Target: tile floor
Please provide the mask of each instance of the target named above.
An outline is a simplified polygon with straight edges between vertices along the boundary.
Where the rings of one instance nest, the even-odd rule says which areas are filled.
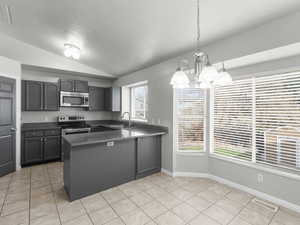
[[[286,209],[281,208],[275,213],[250,201],[254,196],[231,188],[211,180],[198,178],[173,178],[160,173],[119,186],[70,203],[63,188],[62,169],[62,163],[52,163],[43,165],[26,168],[12,174],[0,178],[0,204],[1,208],[0,225],[100,225],[104,224],[109,225],[179,225],[183,224],[192,225],[300,225],[300,215]]]

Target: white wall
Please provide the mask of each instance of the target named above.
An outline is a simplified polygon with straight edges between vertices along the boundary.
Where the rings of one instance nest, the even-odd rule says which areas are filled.
[[[16,135],[16,166],[18,170],[20,167],[20,144],[21,140],[20,135],[21,128],[20,130],[21,123],[20,125],[21,117],[21,65],[19,62],[0,56],[0,76],[2,76],[12,78],[16,80],[16,130],[17,128]]]
[[[66,114],[73,115],[77,114],[84,115],[87,120],[107,120],[112,119],[112,112],[91,112],[84,109],[78,108],[60,108],[60,111],[52,112],[22,112],[22,118],[21,116],[22,123],[41,122],[53,122],[57,121],[57,116],[60,114]],[[73,79],[89,81],[88,82],[90,86],[107,87],[112,87],[112,80],[104,79],[100,79],[81,76],[74,76],[54,71],[51,72],[31,69],[29,69],[22,67],[22,72],[21,79],[26,80],[32,80],[48,82],[58,82],[59,78],[68,79]]]

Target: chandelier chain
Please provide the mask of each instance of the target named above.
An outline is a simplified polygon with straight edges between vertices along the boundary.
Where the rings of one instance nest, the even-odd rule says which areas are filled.
[[[199,0],[197,0],[197,51],[200,51],[200,5]]]

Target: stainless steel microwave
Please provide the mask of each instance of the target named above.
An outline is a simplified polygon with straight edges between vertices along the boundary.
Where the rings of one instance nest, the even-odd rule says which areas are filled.
[[[87,93],[69,92],[65,92],[61,91],[60,94],[60,106],[63,107],[89,107],[89,94]]]

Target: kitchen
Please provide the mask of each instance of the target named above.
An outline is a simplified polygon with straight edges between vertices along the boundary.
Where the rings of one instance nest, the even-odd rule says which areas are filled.
[[[47,82],[32,80],[22,80],[22,121],[35,119],[35,122],[26,123],[22,123],[21,162],[22,167],[59,160],[64,162],[64,171],[65,187],[70,198],[70,200],[74,200],[141,177],[161,171],[161,140],[160,136],[167,133],[167,127],[151,125],[139,122],[132,123],[131,118],[131,114],[125,112],[120,116],[120,120],[112,120],[112,114],[120,115],[121,111],[121,87],[108,87],[90,86],[87,80],[60,79],[56,82]],[[95,146],[98,150],[115,154],[115,156],[93,156],[91,151],[87,151],[91,158],[86,163],[90,162],[94,157],[99,162],[98,167],[86,172],[81,176],[76,172],[76,177],[70,175],[75,173],[69,170],[76,170],[73,165],[79,165],[84,157],[79,157],[80,161],[74,161],[75,151],[66,147],[70,145],[96,145],[97,142],[102,143],[108,150],[101,150],[100,146]],[[111,176],[106,172],[100,176],[99,171],[111,171],[112,168],[108,169],[110,164],[120,164],[120,159],[125,165],[114,172],[114,177],[116,177],[114,182],[104,182],[105,178]],[[98,171],[92,179],[103,177],[99,185],[92,188],[92,185],[88,185],[88,181],[83,181],[84,177],[92,177],[92,171]],[[80,194],[76,193],[70,192],[72,183],[72,190],[78,188],[74,183],[76,178],[78,184],[82,183],[94,191],[81,190]],[[132,140],[126,151],[122,141],[127,140]],[[127,169],[128,173],[118,179],[117,175]],[[109,120],[104,120],[102,115],[98,115],[99,112],[108,115]],[[38,122],[36,118],[40,118],[44,115],[44,121]],[[127,156],[128,162],[124,161],[126,157],[122,157],[121,152]],[[88,115],[92,120],[84,117]],[[54,122],[45,122],[47,119]],[[99,160],[104,160],[102,165]],[[101,81],[95,84],[101,85]],[[123,120],[127,116],[128,121]],[[104,162],[110,163],[105,166]],[[55,112],[58,116],[54,116]]]
[[[296,28],[300,19],[300,3],[296,0],[209,1],[199,0],[184,1],[176,0],[153,1],[139,0],[126,1],[112,0],[67,1],[1,0],[0,5],[0,224],[7,225],[294,225],[300,224],[300,134],[300,41],[300,32]]]

